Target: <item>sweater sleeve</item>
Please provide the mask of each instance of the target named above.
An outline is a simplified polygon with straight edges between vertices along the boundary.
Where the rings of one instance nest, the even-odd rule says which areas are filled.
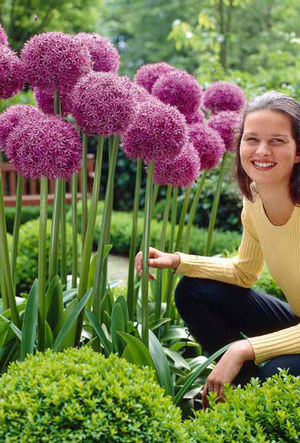
[[[243,231],[242,240],[238,251],[238,255],[232,258],[228,258],[210,257],[193,255],[176,252],[180,257],[180,263],[176,270],[176,273],[181,273],[187,276],[192,277],[205,278],[212,279],[244,287],[251,287],[258,278],[263,266],[263,258],[261,248],[246,208],[244,200],[244,205],[241,217],[243,226]]]

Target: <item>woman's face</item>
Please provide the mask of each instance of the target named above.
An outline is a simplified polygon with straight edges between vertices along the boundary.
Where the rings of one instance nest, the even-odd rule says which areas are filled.
[[[292,124],[290,118],[284,113],[267,110],[262,110],[249,113],[245,120],[244,129],[240,146],[240,153],[241,163],[246,173],[255,184],[259,187],[271,185],[285,186],[289,187],[290,180],[293,170],[294,164],[300,162],[300,155],[296,155],[296,143],[292,131]]]

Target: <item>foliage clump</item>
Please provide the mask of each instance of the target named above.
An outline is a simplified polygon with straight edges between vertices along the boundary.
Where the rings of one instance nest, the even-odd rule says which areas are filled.
[[[180,410],[172,404],[171,399],[165,396],[163,389],[157,385],[149,368],[141,369],[114,355],[106,359],[88,347],[78,349],[69,349],[61,354],[48,351],[44,354],[39,353],[35,356],[29,356],[25,362],[13,363],[6,374],[0,380],[0,441],[37,442],[82,442],[152,442],[156,441],[173,442],[185,441],[180,418]]]
[[[283,371],[268,379],[260,388],[258,379],[252,379],[245,388],[238,387],[234,389],[232,386],[226,388],[226,402],[216,404],[215,400],[211,400],[213,408],[195,413],[195,419],[185,423],[189,436],[188,442],[210,442],[215,443],[220,442],[224,443],[239,442],[247,443],[254,442],[299,442],[300,428],[300,377],[289,376]]]

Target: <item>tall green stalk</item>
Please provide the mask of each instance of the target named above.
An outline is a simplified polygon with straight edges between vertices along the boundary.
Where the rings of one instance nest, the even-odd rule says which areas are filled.
[[[2,305],[3,311],[9,309],[9,304],[7,298],[6,284],[5,279],[4,270],[1,266],[0,268],[0,283],[1,293]]]
[[[22,209],[22,193],[23,177],[18,174],[17,177],[16,201],[16,206],[14,222],[13,231],[12,243],[11,266],[12,278],[15,287],[16,269],[17,253],[18,249],[19,233]]]
[[[190,187],[186,189],[180,217],[179,223],[176,240],[175,246],[175,250],[177,250],[180,248],[183,231],[185,223],[185,220],[188,208],[191,189]]]
[[[206,247],[205,254],[205,255],[209,256],[211,251],[213,236],[214,229],[219,203],[222,187],[222,183],[226,172],[227,164],[227,158],[231,159],[230,158],[230,153],[226,152],[223,157],[220,170],[217,187],[213,203],[208,230]]]
[[[136,301],[134,287],[134,272],[135,258],[137,242],[137,229],[138,219],[139,203],[141,182],[142,170],[142,160],[138,157],[137,164],[136,179],[135,183],[134,200],[133,206],[132,227],[130,243],[129,260],[128,274],[127,289],[127,302],[129,317],[130,321],[134,321],[135,307]]]
[[[81,180],[81,184],[82,206],[82,245],[84,245],[84,243],[87,227],[88,208],[87,207],[87,164],[88,142],[88,137],[85,133],[82,136],[82,159]]]
[[[174,252],[175,231],[176,227],[177,211],[178,190],[176,186],[175,188],[173,188],[172,202],[171,213],[171,229],[169,247],[169,252]]]
[[[39,311],[38,334],[38,350],[43,351],[45,347],[45,326],[46,316],[45,305],[46,283],[46,247],[47,225],[47,217],[48,195],[48,179],[45,177],[41,177],[40,182],[40,208],[39,231],[38,254],[38,297]]]
[[[77,234],[78,230],[77,215],[77,203],[78,181],[78,176],[75,172],[72,176],[72,288],[76,288],[77,286],[78,259],[77,256],[78,252],[77,247]]]
[[[66,246],[67,248],[66,241],[66,184],[65,180],[62,180],[62,192],[61,199],[62,197],[61,206],[61,278],[63,286],[66,287],[67,279],[67,259]]]

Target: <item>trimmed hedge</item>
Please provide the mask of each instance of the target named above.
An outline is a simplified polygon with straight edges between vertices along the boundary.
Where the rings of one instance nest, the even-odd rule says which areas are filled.
[[[88,347],[78,349],[69,349],[62,353],[54,353],[48,350],[44,355],[39,353],[35,356],[30,355],[26,361],[12,364],[7,372],[0,380],[0,441],[13,442],[104,442],[182,442],[186,441],[182,424],[180,420],[180,410],[173,405],[170,397],[165,396],[164,391],[156,382],[152,371],[148,368],[140,368],[114,355],[106,359]]]
[[[20,220],[21,225],[25,224],[28,221],[33,220],[39,218],[40,214],[40,207],[38,206],[23,206],[22,209],[21,218],[21,222]],[[7,228],[7,232],[12,233],[13,232],[13,228],[15,215],[15,208],[13,207],[8,207],[6,208],[5,209],[5,213]],[[52,218],[53,206],[48,206],[47,211],[47,215],[50,220]]]

